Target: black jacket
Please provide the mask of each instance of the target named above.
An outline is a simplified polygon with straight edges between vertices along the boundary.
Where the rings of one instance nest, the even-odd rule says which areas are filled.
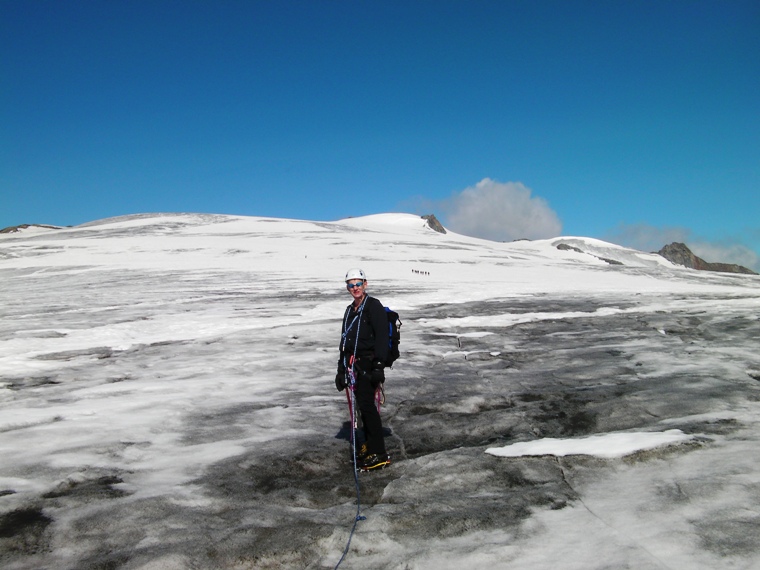
[[[387,357],[389,333],[387,316],[383,305],[378,299],[368,296],[358,310],[354,309],[353,302],[348,306],[344,314],[340,347],[340,367],[356,352],[357,358],[366,361],[384,363]]]

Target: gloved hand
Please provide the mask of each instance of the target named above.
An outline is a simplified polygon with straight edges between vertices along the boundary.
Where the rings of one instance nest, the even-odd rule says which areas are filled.
[[[371,384],[374,389],[380,384],[384,383],[385,379],[384,372],[384,368],[383,364],[379,361],[375,361],[373,364],[371,374]]]
[[[343,359],[339,357],[337,364],[337,371],[335,379],[335,383],[337,391],[343,391],[347,386],[346,371]]]
[[[335,380],[335,384],[338,391],[342,391],[345,389],[347,385],[344,371],[343,373],[339,371],[336,375]]]

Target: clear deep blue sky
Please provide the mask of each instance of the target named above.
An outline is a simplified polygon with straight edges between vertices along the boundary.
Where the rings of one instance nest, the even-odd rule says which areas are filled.
[[[486,178],[502,184],[519,183],[560,218],[562,234],[598,237],[673,230],[705,242],[760,250],[760,3],[756,1],[571,1],[414,1],[156,1],[0,0],[0,193],[0,227],[24,223],[75,224],[106,217],[139,212],[207,212],[325,220],[391,211],[426,212],[439,206],[444,220],[455,196]]]

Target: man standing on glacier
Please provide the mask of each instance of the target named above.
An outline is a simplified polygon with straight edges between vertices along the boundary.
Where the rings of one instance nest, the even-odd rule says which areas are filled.
[[[385,380],[384,368],[388,351],[388,321],[384,307],[380,301],[366,294],[367,279],[363,269],[353,268],[346,273],[345,279],[347,290],[353,296],[353,301],[346,309],[343,320],[338,368],[335,380],[336,387],[340,392],[348,387],[353,390],[356,404],[364,425],[365,443],[356,451],[357,467],[363,471],[380,469],[390,465],[391,461],[385,447],[382,423],[375,398],[375,392]]]

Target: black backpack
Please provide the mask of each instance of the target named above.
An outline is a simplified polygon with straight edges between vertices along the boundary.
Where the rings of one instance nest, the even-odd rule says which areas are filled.
[[[384,307],[389,325],[389,339],[388,352],[385,364],[386,367],[392,367],[393,363],[399,358],[400,354],[399,350],[400,338],[400,328],[402,324],[398,313],[387,307]]]

